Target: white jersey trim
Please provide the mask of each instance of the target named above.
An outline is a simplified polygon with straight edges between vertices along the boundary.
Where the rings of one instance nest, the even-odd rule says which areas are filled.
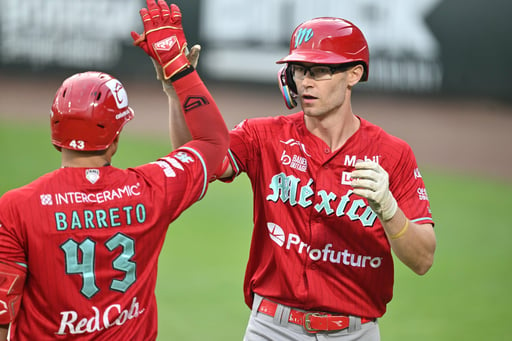
[[[240,172],[240,167],[239,167],[233,154],[231,150],[229,148],[228,150],[229,157],[232,161],[232,166],[234,166],[235,174],[233,177],[233,178],[239,175],[241,171]]]
[[[189,147],[181,147],[178,149],[185,149],[195,154],[199,159],[201,163],[203,170],[204,175],[203,178],[203,186],[202,191],[198,199],[199,200],[201,200],[204,196],[205,195],[208,183],[207,178],[208,177],[207,172],[206,164],[203,158],[200,153],[196,151],[196,150]]]

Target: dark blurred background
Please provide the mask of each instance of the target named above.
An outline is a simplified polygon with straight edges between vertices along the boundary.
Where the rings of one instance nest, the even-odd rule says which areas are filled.
[[[278,67],[274,62],[287,54],[291,33],[296,26],[307,19],[320,16],[337,16],[350,20],[362,29],[370,45],[370,82],[361,86],[362,91],[397,94],[408,94],[432,96],[470,96],[474,98],[489,98],[508,102],[512,101],[509,80],[512,75],[512,21],[508,20],[512,14],[512,2],[504,0],[406,0],[370,1],[320,0],[315,2],[303,0],[176,0],[182,11],[185,31],[190,45],[200,43],[203,47],[199,69],[205,79],[222,82],[274,85]],[[80,1],[58,0],[0,0],[0,76],[54,76],[62,78],[78,71],[97,69],[111,73],[121,79],[153,80],[154,76],[151,63],[140,49],[132,46],[130,31],[142,32],[138,10],[146,4],[144,0],[96,0]]]

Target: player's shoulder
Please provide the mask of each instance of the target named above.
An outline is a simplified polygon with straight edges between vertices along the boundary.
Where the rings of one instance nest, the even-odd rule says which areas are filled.
[[[271,130],[277,131],[281,130],[286,126],[290,126],[300,124],[303,120],[303,112],[297,112],[287,115],[268,116],[262,117],[257,117],[245,119],[236,126],[235,126],[234,130],[241,129],[266,130],[266,131]]]
[[[359,117],[361,124],[361,130],[364,134],[365,138],[372,140],[377,140],[381,143],[383,143],[386,145],[391,145],[395,149],[410,149],[409,144],[403,139],[397,136],[390,133],[383,128],[369,121]]]
[[[383,128],[377,125],[363,119],[361,119],[361,138],[364,145],[368,146],[368,151],[366,152],[370,155],[380,155],[381,160],[387,169],[394,169],[398,164],[415,159],[414,153],[410,145],[403,139],[388,132]]]
[[[13,206],[21,204],[21,207],[25,203],[35,195],[39,192],[38,189],[48,182],[48,179],[52,178],[55,171],[45,174],[29,183],[16,188],[11,189],[6,192],[0,196],[0,206],[9,205]]]

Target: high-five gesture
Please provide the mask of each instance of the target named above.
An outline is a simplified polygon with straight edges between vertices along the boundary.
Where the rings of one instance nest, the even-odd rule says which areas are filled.
[[[131,34],[134,41],[134,45],[139,46],[163,68],[163,74],[165,79],[169,79],[185,69],[190,67],[191,65],[186,56],[187,44],[184,32],[182,26],[182,18],[180,10],[175,4],[171,4],[170,8],[164,0],[158,0],[157,4],[154,0],[146,0],[147,8],[140,9],[140,15],[143,22],[144,32],[140,35],[132,30]]]

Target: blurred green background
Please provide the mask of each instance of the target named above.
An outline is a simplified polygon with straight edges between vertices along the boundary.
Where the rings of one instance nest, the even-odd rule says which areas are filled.
[[[512,184],[494,179],[428,170],[422,172],[430,197],[435,221],[438,244],[434,266],[425,276],[419,277],[396,261],[395,294],[386,314],[380,321],[382,340],[510,340],[508,322],[511,316],[512,250],[510,246],[512,231],[508,212],[511,201]],[[159,340],[242,340],[249,312],[243,301],[242,286],[252,227],[252,201],[250,184],[244,175],[231,184],[213,183],[206,197],[187,211],[171,225],[160,259],[159,276],[156,291],[159,309]],[[49,143],[49,127],[29,124],[2,119],[0,123],[0,144],[2,152],[2,162],[0,168],[0,195],[8,190],[25,184],[60,166],[60,156]],[[152,161],[169,151],[169,142],[165,139],[128,134],[122,135],[120,147],[114,161],[115,166],[124,168]]]

